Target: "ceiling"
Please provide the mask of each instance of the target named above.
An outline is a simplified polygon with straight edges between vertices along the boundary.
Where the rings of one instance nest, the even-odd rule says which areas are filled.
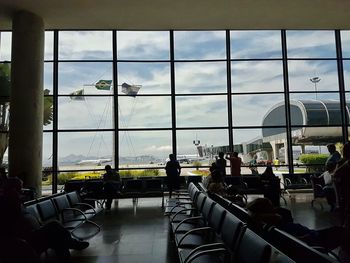
[[[11,29],[11,18],[16,11],[23,10],[32,12],[43,18],[46,29],[127,29],[150,30],[177,29],[350,29],[350,0],[344,0],[97,0],[0,0],[0,30]]]

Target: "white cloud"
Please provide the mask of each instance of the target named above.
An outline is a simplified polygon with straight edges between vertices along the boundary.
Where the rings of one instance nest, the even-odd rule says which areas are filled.
[[[112,59],[112,31],[60,31],[59,36],[59,59],[81,59],[91,57],[89,58],[104,59]]]

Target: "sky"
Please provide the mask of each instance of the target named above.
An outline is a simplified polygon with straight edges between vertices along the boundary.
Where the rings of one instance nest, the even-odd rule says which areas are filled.
[[[177,131],[178,154],[192,154],[197,153],[193,141],[196,137],[201,141],[201,145],[213,146],[228,145],[228,130],[220,128],[228,126],[227,101],[227,89],[226,64],[225,31],[174,31],[175,71],[176,107],[176,125],[180,128],[193,128]],[[108,96],[90,96],[80,101],[71,99],[68,95],[76,90],[84,89],[84,94],[97,95],[110,95],[114,92],[97,90],[93,85],[100,79],[112,80],[113,72],[112,31],[60,31],[59,36],[59,87],[58,93],[63,96],[58,99],[58,129],[113,129],[113,98]],[[171,91],[169,53],[169,31],[147,32],[117,31],[117,56],[119,60],[131,60],[135,62],[121,62],[117,64],[119,86],[124,82],[135,85],[142,85],[139,94],[148,96],[119,96],[118,117],[120,128],[171,128],[171,101],[169,96]],[[231,58],[239,60],[231,62],[232,103],[233,125],[238,128],[244,126],[260,126],[265,115],[273,106],[284,100],[283,93],[283,72],[280,31],[264,31],[231,31]],[[338,91],[338,81],[334,31],[287,31],[287,40],[289,79],[289,89],[295,93],[291,95],[291,99],[315,99],[315,94],[297,93],[304,91],[314,91],[315,87],[310,78],[317,76],[322,80],[316,86],[318,91]],[[148,154],[163,158],[172,151],[171,130],[163,131],[144,131],[120,132],[120,157]],[[96,132],[65,133],[59,133],[59,158],[70,154],[105,157],[113,154],[113,139],[112,132]],[[46,32],[44,87],[52,92],[52,84],[53,32]],[[261,129],[234,129],[234,144],[247,142],[261,135]],[[2,32],[0,44],[0,61],[10,60],[11,33]],[[350,31],[341,31],[343,58],[350,58]],[[44,159],[48,160],[52,153],[51,134],[44,134]],[[350,90],[349,83],[350,62],[344,62],[346,88]],[[339,99],[338,94],[318,94],[319,99]],[[250,94],[255,92],[276,92],[276,94]],[[185,60],[217,60],[208,62],[194,62]],[[71,60],[92,60],[89,62],[75,62]],[[204,127],[216,127],[216,130],[208,130]],[[151,94],[160,94],[165,96],[156,97]],[[45,130],[51,129],[53,125],[48,125]],[[252,59],[247,62],[240,59]],[[212,96],[208,93],[219,93]],[[196,96],[199,92],[204,96]],[[194,127],[205,128],[199,130]]]

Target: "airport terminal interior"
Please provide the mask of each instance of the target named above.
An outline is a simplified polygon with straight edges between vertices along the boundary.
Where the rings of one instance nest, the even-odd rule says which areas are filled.
[[[106,0],[68,1],[1,0],[0,8],[0,208],[12,210],[13,204],[8,205],[8,191],[20,192],[21,205],[39,223],[38,228],[55,221],[73,244],[63,255],[50,240],[44,250],[35,248],[41,241],[4,234],[0,235],[0,263],[20,262],[33,256],[33,262],[162,262],[166,263],[216,262],[350,262],[349,199],[350,185],[346,177],[350,155],[348,147],[350,111],[350,23],[348,16],[350,2],[323,0],[313,3],[300,0],[283,2],[277,0],[255,1],[169,1],[159,0],[126,2]],[[170,153],[181,166],[180,176],[174,185],[169,166],[172,162]],[[67,216],[66,212],[81,201],[91,206],[88,210],[82,207]],[[118,183],[110,184],[105,168],[110,166]],[[4,230],[8,221],[5,210],[1,212],[0,225]],[[274,215],[269,217],[259,215],[265,209]],[[222,192],[210,186],[215,183],[223,187]],[[224,153],[225,165],[220,162],[220,153]],[[14,182],[23,183],[18,191]],[[266,178],[267,170],[275,176]],[[172,186],[182,191],[172,193]],[[215,181],[220,174],[220,183]]]

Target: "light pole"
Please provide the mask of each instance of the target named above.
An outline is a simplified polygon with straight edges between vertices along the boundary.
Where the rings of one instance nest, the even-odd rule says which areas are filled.
[[[317,83],[320,82],[321,79],[320,78],[316,76],[317,77],[310,78],[310,80],[313,84],[314,82],[315,92],[315,98],[317,101]],[[318,148],[319,154],[321,154],[321,148],[320,144]]]
[[[312,77],[314,78],[310,78],[310,80],[313,84],[314,82],[315,94],[315,98],[317,101],[317,83],[320,82],[321,79],[318,77]]]
[[[197,135],[196,133],[195,140],[193,140],[193,144],[195,145],[197,153],[197,159],[199,159],[199,156],[198,147],[200,144],[200,140],[197,139]]]

